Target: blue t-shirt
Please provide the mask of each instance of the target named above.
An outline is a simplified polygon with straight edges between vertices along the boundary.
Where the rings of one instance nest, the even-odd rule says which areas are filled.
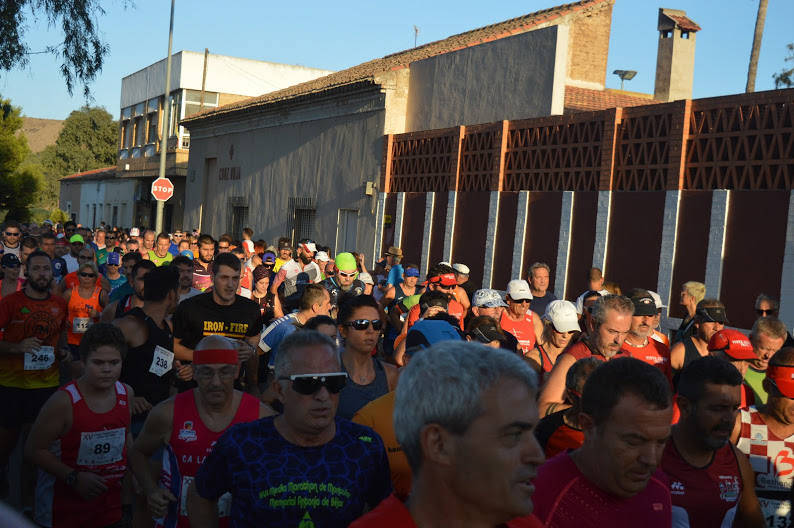
[[[403,268],[400,264],[396,264],[392,266],[388,274],[387,283],[395,287],[399,284],[403,282],[403,274],[404,272]]]
[[[275,321],[263,331],[260,340],[259,345],[265,353],[270,352],[268,363],[271,367],[274,366],[275,358],[279,344],[286,337],[297,330],[294,323],[298,321],[295,313],[291,313],[280,318]]]
[[[335,437],[325,445],[314,447],[300,447],[285,440],[276,430],[273,416],[252,422],[235,425],[222,435],[198,471],[194,482],[198,495],[209,500],[215,500],[228,491],[232,496],[230,527],[286,527],[311,526],[318,528],[347,526],[363,514],[366,508],[373,509],[391,493],[390,472],[383,441],[371,428],[337,418]]]

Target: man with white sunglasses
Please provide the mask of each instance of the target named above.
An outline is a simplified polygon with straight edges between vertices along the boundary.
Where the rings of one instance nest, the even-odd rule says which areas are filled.
[[[313,331],[302,331],[291,334],[282,341],[276,356],[274,390],[283,405],[283,414],[234,427],[220,438],[198,472],[189,492],[188,507],[191,525],[195,528],[217,526],[217,500],[226,493],[232,494],[230,518],[232,526],[347,526],[364,512],[377,506],[391,491],[390,472],[382,439],[371,429],[336,417],[339,395],[347,380],[334,345],[328,337]]]

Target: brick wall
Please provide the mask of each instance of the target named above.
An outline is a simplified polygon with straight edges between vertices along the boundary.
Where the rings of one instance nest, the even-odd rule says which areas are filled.
[[[578,16],[572,20],[570,32],[568,71],[568,78],[572,80],[598,84],[602,87],[605,85],[607,70],[607,62],[611,24],[612,4],[608,4],[585,16]]]

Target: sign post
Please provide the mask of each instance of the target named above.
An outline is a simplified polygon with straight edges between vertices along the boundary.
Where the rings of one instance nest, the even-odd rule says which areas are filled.
[[[175,0],[171,0],[170,23],[169,29],[168,50],[166,72],[166,78],[161,132],[160,153],[159,176],[152,185],[152,193],[157,200],[155,230],[157,234],[163,231],[163,221],[164,201],[157,197],[154,190],[154,185],[162,180],[166,180],[171,187],[171,193],[168,197],[170,198],[173,194],[173,186],[169,180],[165,177],[167,146],[167,139],[169,135],[169,131],[171,103],[170,84],[171,79],[172,49],[174,17]],[[177,135],[177,130],[175,130],[173,135]]]

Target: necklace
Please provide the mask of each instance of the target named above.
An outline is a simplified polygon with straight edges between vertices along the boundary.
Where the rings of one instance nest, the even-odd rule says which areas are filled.
[[[642,348],[648,345],[649,342],[647,336],[644,340],[644,343],[640,345],[636,345],[628,341],[630,340],[627,339],[623,342],[630,346],[636,348]]]

